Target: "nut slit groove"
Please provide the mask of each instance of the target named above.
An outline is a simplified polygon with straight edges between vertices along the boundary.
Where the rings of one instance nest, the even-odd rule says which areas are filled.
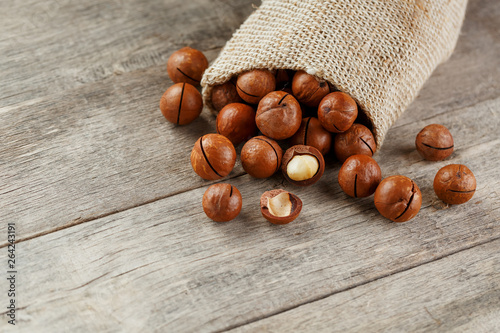
[[[282,101],[288,96],[290,95],[288,94],[286,94],[286,95],[282,97],[283,98],[279,101],[278,105],[281,105]]]
[[[233,193],[233,186],[231,186],[231,188],[230,192],[229,197],[232,197]]]
[[[189,76],[182,71],[178,68],[177,69],[181,74],[194,81],[199,83],[200,81],[193,78]]]
[[[394,219],[396,220],[402,217],[407,211],[409,209],[414,197],[415,193],[415,185],[412,180],[412,195],[409,200],[407,205],[404,211],[397,217]]]
[[[306,145],[307,145],[307,140],[309,124],[312,118],[313,117],[310,117],[307,122],[305,127],[304,136],[303,144]]]
[[[210,167],[218,176],[222,178],[223,176],[219,174],[211,164],[204,150],[203,145],[203,135],[200,140],[200,147],[204,157],[207,162],[207,163]]]
[[[356,173],[354,183],[354,197],[357,198],[357,180],[358,176]]]
[[[322,88],[320,84],[317,89],[313,92],[305,102],[305,103],[309,103],[313,98],[316,93],[321,89],[319,88]]]
[[[372,156],[373,156],[374,153],[372,149],[368,143],[362,138],[360,136],[360,140],[368,147],[371,152]]]
[[[278,162],[279,162],[279,157],[277,152],[273,145],[267,141],[256,137],[253,139],[258,140],[259,140],[267,143],[273,150],[275,154],[276,158],[276,162],[277,166],[276,167],[275,172],[277,172],[280,166]]]
[[[476,189],[467,191],[461,191],[448,189],[446,190],[451,192],[458,193],[472,193],[476,191]]]
[[[432,146],[424,143],[421,144],[429,148],[439,150],[446,150],[454,148],[454,145],[451,145],[453,146],[443,148],[435,147]]]
[[[259,98],[260,96],[250,94],[246,92],[237,85],[236,84],[237,89],[241,90],[244,94],[245,94],[252,97]]]
[[[336,130],[340,132],[340,133],[344,132],[342,131],[333,123],[332,124]]]
[[[183,85],[180,98],[179,106],[178,110],[177,125],[179,124],[180,118],[181,109],[182,107],[183,97],[185,89],[185,83],[183,83]]]

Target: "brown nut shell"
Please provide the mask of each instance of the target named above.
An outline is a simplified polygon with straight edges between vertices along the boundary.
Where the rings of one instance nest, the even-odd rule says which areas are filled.
[[[363,154],[371,157],[376,151],[376,145],[374,137],[371,131],[366,126],[355,123],[346,132],[337,134],[334,140],[334,149],[337,159],[343,163],[347,158],[353,155]]]
[[[201,177],[206,180],[215,180],[220,179],[228,175],[232,170],[235,164],[236,158],[236,152],[232,143],[224,136],[217,134],[208,134],[201,137],[197,140],[191,153],[191,163],[194,171]]]
[[[237,188],[229,184],[222,184],[215,184],[209,187],[203,195],[202,204],[205,214],[214,221],[219,222],[227,222],[236,218],[239,214],[242,207],[242,199],[241,194]]]
[[[300,105],[292,95],[282,91],[275,91],[266,95],[259,103],[256,115],[256,123],[258,128],[264,135],[276,140],[288,139],[296,133],[300,126],[302,118],[302,113]]]
[[[347,131],[352,126],[358,115],[358,108],[356,102],[348,94],[341,92],[333,92],[324,97],[321,101],[318,108],[318,118],[324,128],[329,131],[335,133],[341,133]]]
[[[258,104],[263,97],[269,93],[275,90],[276,86],[276,80],[273,74],[269,70],[258,69],[240,74],[238,78],[236,83],[237,91],[240,97],[246,102],[252,104]]]
[[[199,85],[204,72],[208,67],[208,61],[202,52],[189,47],[184,47],[171,55],[167,63],[167,71],[169,76],[173,82],[178,83],[183,82],[188,83],[194,86],[198,86]]]
[[[384,178],[375,191],[374,202],[377,209],[383,216],[395,222],[404,222],[409,220],[416,216],[420,209],[422,202],[422,198],[420,190],[416,183],[408,177],[398,175]]]
[[[474,175],[470,169],[464,165],[458,164],[451,164],[440,169],[435,176],[433,185],[436,195],[444,202],[448,204],[462,204],[470,200],[473,196],[476,190],[476,180]]]
[[[212,88],[211,99],[213,107],[218,111],[219,111],[227,105],[233,103],[243,103],[243,101],[237,92],[236,86],[231,80],[221,85],[215,86]]]
[[[162,96],[160,102],[160,109],[164,117],[170,122],[179,125],[186,125],[198,118],[203,108],[202,96],[195,87],[187,83],[179,83],[170,87]]]
[[[302,201],[295,195],[291,193],[281,189],[266,191],[261,197],[260,203],[262,216],[266,219],[271,223],[281,225],[290,223],[298,217],[301,211],[302,207]],[[272,208],[270,210],[270,200],[284,193],[288,194],[282,197],[289,202],[291,207],[290,214],[283,216],[279,216],[273,215]]]
[[[319,79],[315,76],[311,75],[304,71],[299,71],[294,74],[292,84],[292,88],[293,94],[297,99],[301,103],[309,107],[317,107],[322,99],[331,91],[327,82]]]
[[[267,178],[272,176],[281,167],[283,151],[276,141],[273,140],[264,136],[257,136],[246,142],[241,151],[241,160],[244,170],[253,177],[258,178]]]
[[[355,198],[362,197],[367,197],[373,194],[381,181],[382,176],[380,167],[374,159],[365,155],[354,155],[345,160],[338,174],[338,182],[343,191],[348,195]]]
[[[249,139],[255,135],[257,131],[257,127],[255,121],[255,111],[251,106],[239,103],[233,103],[225,106],[219,113],[216,120],[216,128],[218,133],[228,138],[232,142],[234,146],[238,146],[241,143]]]
[[[285,153],[283,157],[282,165],[281,169],[284,176],[289,182],[295,185],[302,186],[308,186],[313,184],[317,182],[322,176],[324,172],[325,164],[323,156],[319,150],[315,148],[310,146],[301,145],[297,145],[289,148]],[[299,181],[293,179],[289,177],[288,170],[288,166],[294,157],[301,155],[307,155],[316,158],[318,164],[318,168],[315,174],[311,178]]]
[[[438,124],[432,124],[423,128],[418,134],[415,141],[416,149],[423,158],[430,161],[437,161],[444,160],[452,154],[454,150],[454,140],[449,130],[445,126]]]
[[[290,140],[290,145],[306,145],[314,147],[320,151],[324,156],[328,153],[331,147],[332,141],[332,137],[331,133],[324,129],[321,125],[318,119],[313,117],[309,117],[301,119],[303,120],[299,129]]]

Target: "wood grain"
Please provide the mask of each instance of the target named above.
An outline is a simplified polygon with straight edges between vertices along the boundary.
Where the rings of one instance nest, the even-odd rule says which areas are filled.
[[[163,67],[172,52],[187,45],[203,50],[218,49],[222,47],[233,32],[253,10],[251,0],[189,0],[155,0],[151,1],[131,0],[93,0],[83,3],[67,0],[49,0],[41,1],[29,0],[3,6],[0,23],[2,30],[0,68],[2,75],[0,94],[1,106],[12,105],[39,98],[48,99],[55,93],[82,87],[115,76],[158,65]]]
[[[18,4],[3,15],[7,20],[0,20],[11,38],[1,40],[0,47],[9,51],[0,60],[0,69],[4,78],[0,83],[0,188],[3,221],[18,221],[20,239],[27,239],[167,197],[205,184],[190,170],[189,152],[198,135],[214,131],[214,119],[205,111],[202,117],[191,126],[179,128],[166,124],[158,110],[159,97],[171,83],[165,73],[164,64],[169,54],[180,46],[187,44],[203,49],[220,47],[252,10],[251,1],[169,1],[93,2],[84,5],[62,0],[54,1],[45,5],[29,2]],[[500,43],[496,43],[500,23],[496,19],[498,10],[494,0],[484,2],[472,1],[457,51],[448,62],[441,66],[427,84],[421,95],[394,127],[415,123],[411,130],[414,135],[418,132],[417,120],[428,119],[434,114],[441,114],[499,96]],[[56,13],[31,27],[25,19],[41,12]],[[382,150],[391,157],[394,145],[387,143]],[[239,164],[230,177],[242,175]],[[218,49],[206,53],[213,60]],[[66,27],[69,18],[74,18],[76,23]],[[399,132],[394,129],[387,142]],[[5,224],[0,224],[0,234],[5,228]]]
[[[306,304],[286,312],[242,327],[229,332],[289,332],[293,331],[308,332],[492,332],[500,332],[500,264],[500,241],[498,240],[416,268],[375,281],[312,303]]]
[[[500,238],[500,212],[498,192],[500,181],[490,163],[500,157],[500,140],[495,133],[500,121],[495,113],[490,117],[479,117],[471,124],[465,122],[476,114],[485,114],[500,107],[500,98],[432,118],[425,122],[445,123],[466,142],[460,142],[451,160],[437,163],[423,161],[413,149],[413,126],[421,127],[422,123],[404,125],[394,129],[389,147],[378,156],[385,176],[403,171],[417,182],[423,193],[423,208],[415,219],[408,223],[396,224],[381,217],[375,209],[371,198],[352,200],[342,193],[335,180],[337,167],[330,167],[318,184],[311,188],[297,188],[282,182],[279,175],[270,180],[256,180],[244,175],[230,181],[241,191],[244,201],[241,215],[233,222],[220,224],[209,221],[204,215],[200,203],[205,187],[195,189],[148,204],[42,236],[18,244],[23,264],[19,280],[19,315],[22,331],[31,332],[48,328],[52,331],[118,331],[123,327],[133,331],[216,331],[239,326],[404,271]],[[452,162],[466,163],[476,174],[479,187],[474,198],[468,204],[449,207],[442,204],[432,192],[432,179],[439,167]],[[299,220],[287,226],[271,225],[260,216],[258,205],[260,194],[268,189],[284,187],[297,194],[305,204]],[[8,330],[7,323],[0,323],[0,331]],[[5,259],[6,251],[1,251],[0,262]],[[489,291],[496,292],[493,284]]]
[[[495,0],[471,0],[461,38],[451,59],[438,68],[414,103],[389,132],[384,146],[376,156],[384,176],[403,173],[416,181],[423,193],[423,209],[413,221],[397,225],[379,216],[370,197],[356,201],[343,194],[336,181],[339,164],[330,157],[323,179],[312,188],[297,188],[285,183],[279,174],[268,180],[255,180],[244,173],[239,162],[229,179],[240,190],[244,199],[242,214],[233,222],[221,224],[208,221],[201,208],[201,198],[208,185],[193,173],[189,165],[190,148],[201,134],[214,131],[214,118],[206,112],[190,127],[176,127],[165,122],[158,109],[159,98],[171,83],[165,72],[165,61],[178,48],[188,45],[204,50],[211,61],[225,42],[253,9],[251,0],[114,0],[78,2],[66,0],[28,1],[9,3],[0,14],[0,75],[0,234],[5,234],[6,222],[16,222],[18,242],[18,327],[0,321],[0,332],[109,332],[136,331],[177,332],[238,330],[245,331],[349,330],[398,331],[499,331],[499,256],[500,221],[498,165],[500,158],[500,42],[500,7]],[[447,206],[436,198],[431,185],[438,168],[450,163],[465,163],[476,175],[478,187],[474,198],[465,205]],[[260,216],[258,204],[261,193],[271,188],[285,188],[299,195],[305,206],[300,218],[288,226],[272,226]],[[454,135],[456,150],[449,160],[435,163],[422,160],[414,148],[414,139],[419,130],[431,122],[446,125]],[[6,262],[7,249],[1,249],[0,262]],[[7,279],[0,279],[0,290],[7,290]]]
[[[0,65],[3,77],[0,96],[0,197],[5,221],[18,221],[20,237],[27,238],[174,194],[204,184],[191,170],[189,160],[191,147],[200,135],[213,131],[215,119],[207,113],[190,127],[177,128],[166,123],[158,109],[159,99],[172,82],[167,77],[165,65],[167,57],[182,45],[188,44],[203,50],[212,49],[205,53],[213,59],[232,32],[253,10],[250,1],[177,1],[93,2],[84,6],[73,2],[56,1],[53,7],[54,17],[37,23],[37,42],[29,30],[17,38],[5,40],[16,45]],[[61,30],[59,25],[68,21],[68,16],[78,16],[76,24]],[[12,29],[19,28],[14,20],[9,19],[3,23]],[[32,47],[43,60],[34,61]],[[21,93],[12,97],[16,103],[8,96],[11,89]],[[232,175],[241,174],[241,168],[237,167]],[[22,7],[16,15],[21,15],[28,8]],[[71,47],[63,47],[69,37]],[[169,22],[182,22],[182,26],[173,25]],[[80,25],[88,28],[80,32]],[[38,92],[25,91],[28,87]],[[33,15],[39,6],[33,6]]]

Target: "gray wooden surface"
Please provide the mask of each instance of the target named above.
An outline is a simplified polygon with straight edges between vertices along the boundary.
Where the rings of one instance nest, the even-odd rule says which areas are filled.
[[[18,267],[18,324],[14,329],[2,315],[0,331],[45,332],[106,332],[135,331],[180,332],[233,330],[237,332],[343,331],[500,332],[500,218],[498,165],[500,158],[500,6],[497,0],[471,0],[458,46],[450,60],[437,69],[417,99],[389,132],[385,145],[376,156],[385,176],[402,173],[414,179],[423,191],[423,209],[413,221],[397,225],[379,216],[370,199],[352,200],[342,193],[336,181],[339,164],[331,160],[322,180],[312,188],[297,188],[285,183],[279,175],[267,180],[255,180],[244,173],[239,162],[227,180],[240,189],[244,200],[242,214],[233,222],[219,225],[208,220],[201,209],[201,196],[209,184],[193,174],[189,162],[190,149],[199,135],[214,131],[214,118],[206,111],[191,126],[179,128],[166,123],[158,109],[158,100],[171,83],[166,74],[165,63],[171,53],[185,44],[203,50],[211,61],[235,29],[253,11],[252,0],[145,0],[86,1],[53,0],[6,3],[0,16],[0,231],[0,261],[7,271],[7,222],[16,222]],[[466,205],[447,207],[435,197],[431,185],[437,169],[451,162],[466,164],[476,175],[478,187],[474,198]],[[305,206],[299,219],[287,226],[272,226],[259,215],[258,204],[262,191],[277,187],[289,189],[300,196]],[[454,134],[456,151],[448,162],[424,162],[414,148],[414,136],[429,123],[444,123]],[[0,278],[0,300],[6,300],[7,280]]]

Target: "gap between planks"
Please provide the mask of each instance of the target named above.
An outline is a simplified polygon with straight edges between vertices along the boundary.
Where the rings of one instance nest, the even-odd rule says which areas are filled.
[[[83,219],[82,218],[78,218],[66,224],[56,228],[47,230],[42,232],[33,234],[25,237],[18,237],[14,244],[16,244],[27,241],[56,232],[63,230],[85,223],[89,222],[112,215],[150,204],[155,202],[187,192],[192,191],[204,186],[208,186],[205,184],[201,186],[193,186],[186,189],[182,190],[166,195],[162,196],[140,203],[121,209],[109,211],[109,212]],[[222,179],[218,181],[211,183],[211,185],[238,178],[247,174],[243,172],[230,177]],[[5,247],[11,243],[5,242],[0,244],[0,248]]]
[[[190,191],[209,185],[209,184],[204,184],[199,186],[193,186],[173,193],[148,200],[122,209],[114,210],[98,215],[84,219],[78,218],[64,225],[38,233],[33,234],[25,237],[18,237],[15,243],[19,243],[63,230],[82,224],[132,209],[143,206]],[[442,116],[447,113],[458,112],[461,110],[471,108],[479,104],[498,99],[500,96],[479,101],[471,105],[464,106],[458,109],[451,109],[443,113],[440,113],[421,120],[424,121],[438,116]],[[228,181],[246,175],[244,171],[233,176],[211,183],[210,185]],[[397,125],[390,127],[393,129],[412,125],[412,123],[407,123],[405,124]],[[0,243],[0,249],[5,247],[9,244],[8,242]],[[470,148],[477,145],[474,145],[466,148]],[[479,143],[478,145],[485,144],[483,143]]]
[[[107,76],[104,76],[95,81],[83,84],[83,85],[77,88],[73,87],[63,90],[59,90],[55,93],[58,95],[63,94],[67,91],[73,91],[77,89],[81,89],[88,85],[95,85],[103,82],[112,77],[132,74],[139,71],[143,71],[148,69],[150,67],[141,67],[128,72],[113,73]],[[47,100],[47,97],[51,97],[46,95],[42,97],[38,97],[15,103],[2,106],[0,106],[0,114],[9,112],[17,109],[24,106],[29,106],[33,105],[42,100]],[[211,52],[217,50],[219,54],[223,46],[216,45],[211,47],[205,48],[200,50],[201,52],[206,53]],[[25,91],[0,98],[0,101],[16,96],[27,93],[33,92],[33,90]]]
[[[300,304],[298,304],[275,311],[272,312],[267,315],[260,316],[237,324],[231,325],[223,329],[213,331],[213,333],[219,333],[226,332],[270,318],[295,309],[305,305],[314,303],[325,299],[340,293],[345,292],[370,283],[398,274],[444,259],[447,257],[466,251],[470,250],[476,247],[486,245],[486,244],[500,240],[500,236],[495,238],[491,239],[447,253],[436,257],[431,260],[425,260],[420,263],[397,269],[389,273],[361,282],[352,285],[318,297]]]

